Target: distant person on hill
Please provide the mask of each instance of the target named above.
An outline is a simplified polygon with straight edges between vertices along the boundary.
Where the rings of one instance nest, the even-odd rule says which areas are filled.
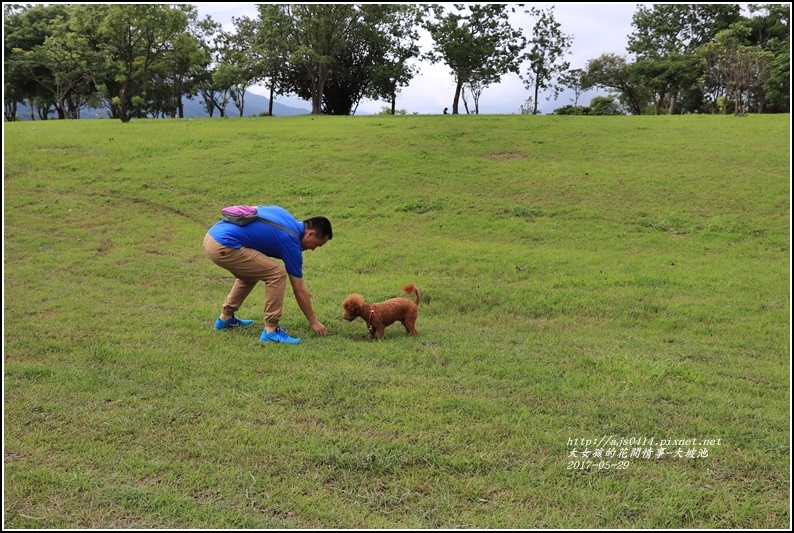
[[[287,277],[289,278],[296,301],[315,333],[320,336],[327,336],[327,328],[315,317],[310,296],[303,279],[303,251],[317,249],[333,238],[331,222],[326,217],[314,217],[300,222],[280,206],[257,206],[257,215],[266,221],[257,220],[243,226],[221,220],[210,228],[203,241],[204,250],[214,263],[235,275],[234,285],[223,303],[221,313],[215,322],[214,329],[219,330],[250,326],[254,320],[237,319],[235,314],[259,281],[265,282],[264,329],[260,337],[261,342],[297,344],[301,339],[291,337],[279,324],[281,318]],[[277,261],[273,258],[283,260],[283,265]]]
[[[448,109],[446,106],[443,111],[443,114],[448,114]]]

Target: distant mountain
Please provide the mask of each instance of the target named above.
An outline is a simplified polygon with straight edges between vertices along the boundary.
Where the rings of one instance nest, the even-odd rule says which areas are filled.
[[[269,99],[267,98],[247,91],[245,95],[244,106],[244,116],[256,116],[269,110]],[[185,118],[205,118],[209,116],[204,107],[200,97],[197,97],[192,100],[183,99],[184,111]],[[273,102],[273,112],[274,116],[289,116],[310,114],[311,110],[286,106],[277,102]],[[228,117],[239,117],[239,111],[231,101],[226,108],[226,113]],[[214,116],[218,117],[219,115],[216,109]]]
[[[269,110],[269,99],[250,92],[246,92],[244,103],[244,117],[256,116]],[[203,105],[201,97],[196,97],[191,100],[186,98],[183,99],[184,113],[184,118],[208,118],[209,115]],[[273,102],[273,116],[290,116],[310,114],[311,110],[292,107]],[[82,119],[108,118],[107,109],[83,108],[80,115]],[[30,111],[24,104],[18,104],[17,114],[23,121],[30,118]],[[226,108],[227,117],[239,117],[239,111],[230,101]],[[217,109],[213,116],[219,117]]]

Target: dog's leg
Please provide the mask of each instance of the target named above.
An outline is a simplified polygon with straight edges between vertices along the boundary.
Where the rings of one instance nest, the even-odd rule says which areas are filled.
[[[418,317],[418,309],[414,308],[406,314],[403,324],[408,334],[414,336],[418,335],[418,331],[416,329],[415,324]]]
[[[414,336],[418,335],[418,331],[416,330],[414,321],[412,320],[407,320],[403,322],[403,324],[407,333],[412,336]]]

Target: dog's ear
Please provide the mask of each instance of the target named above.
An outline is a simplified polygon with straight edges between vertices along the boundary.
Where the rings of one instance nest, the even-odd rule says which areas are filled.
[[[350,311],[356,308],[356,301],[355,295],[351,294],[352,295],[348,295],[346,299],[342,302],[342,305],[343,309]]]

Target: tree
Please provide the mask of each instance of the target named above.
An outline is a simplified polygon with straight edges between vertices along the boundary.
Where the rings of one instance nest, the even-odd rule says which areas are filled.
[[[632,19],[632,25],[637,29],[628,37],[628,51],[636,54],[639,59],[660,59],[675,53],[684,54],[692,53],[699,47],[711,41],[718,32],[741,20],[739,4],[652,4],[651,8],[640,4]]]
[[[116,77],[116,73],[104,47],[105,39],[101,29],[109,10],[109,6],[105,4],[73,4],[69,12],[69,26],[71,31],[85,40],[87,53],[85,65],[92,79],[92,89],[97,96],[100,104],[91,106],[97,108],[103,107],[103,101],[109,111],[109,116],[116,118],[115,109],[112,104],[112,98],[105,90],[104,95],[102,89],[120,87],[120,82]]]
[[[475,79],[466,83],[462,92],[463,101],[465,106],[468,114],[468,106],[465,97],[465,91],[467,88],[471,95],[474,103],[474,113],[479,115],[479,101],[481,96],[483,92],[486,87],[480,80]]]
[[[425,9],[411,5],[373,4],[358,4],[344,6],[273,4],[260,7],[260,39],[271,42],[274,55],[283,57],[278,62],[277,81],[281,92],[292,93],[312,101],[314,113],[349,115],[366,95],[375,98],[386,97],[393,102],[400,87],[412,78],[417,70],[407,62],[419,53],[415,24]]]
[[[353,114],[359,102],[366,96],[373,98],[386,98],[395,109],[397,92],[417,73],[416,67],[407,62],[419,54],[417,24],[422,18],[425,8],[408,4],[359,4],[347,35],[345,45],[336,56],[323,94],[322,109],[327,114]]]
[[[335,58],[344,50],[351,27],[355,20],[355,6],[348,4],[286,4],[285,9],[286,16],[280,20],[285,26],[280,29],[280,35],[284,36],[287,47],[290,51],[289,62],[294,72],[303,78],[292,81],[290,91],[298,92],[307,85],[312,107],[311,114],[320,114],[323,95]]]
[[[222,80],[221,86],[229,88],[229,94],[241,118],[244,114],[245,96],[248,87],[259,80],[261,58],[259,56],[260,47],[256,46],[257,23],[247,17],[231,18],[237,32],[231,33],[222,33],[224,42],[221,53],[221,62],[217,78]]]
[[[632,66],[625,57],[610,53],[606,53],[594,59],[588,60],[585,71],[586,88],[595,87],[617,90],[620,98],[633,115],[642,115],[649,99],[648,91],[641,85],[636,80],[632,75]]]
[[[653,100],[654,112],[657,116],[663,112],[667,114],[673,113],[675,102],[678,96],[678,91],[696,85],[699,72],[699,64],[693,55],[682,55],[674,53],[662,59],[652,60],[647,59],[637,61],[630,69],[631,78],[644,88]],[[692,89],[684,91],[692,97]]]
[[[434,48],[424,57],[433,63],[444,62],[450,69],[456,85],[451,114],[458,114],[459,101],[465,84],[477,83],[482,88],[501,81],[501,77],[509,72],[518,73],[521,59],[520,53],[526,42],[520,31],[512,28],[509,22],[509,14],[515,10],[507,4],[453,4],[454,11],[444,12],[444,5],[434,4],[429,7],[434,17],[424,21],[423,25],[434,40]]]
[[[208,59],[207,69],[197,73],[196,86],[198,93],[201,97],[205,108],[210,118],[214,117],[214,110],[219,110],[221,117],[225,117],[225,110],[228,100],[228,90],[221,90],[216,85],[213,78],[221,59],[222,46],[224,41],[222,27],[208,15],[190,28],[202,52]]]
[[[376,34],[371,28],[367,28],[362,17],[362,11],[358,10],[355,17],[351,22],[344,44],[333,58],[329,69],[329,73],[321,98],[321,110],[323,114],[340,115],[354,114],[358,103],[372,86],[371,71],[377,61],[376,55],[377,49],[375,44]]]
[[[628,38],[628,51],[635,54],[642,70],[652,75],[652,83],[658,100],[664,100],[667,114],[674,114],[677,102],[682,92],[698,86],[693,82],[700,74],[692,71],[691,66],[698,64],[692,60],[698,48],[712,41],[719,31],[740,20],[740,8],[738,4],[654,4],[650,7],[640,5],[632,20],[632,24],[636,29]]]
[[[620,109],[620,105],[610,96],[606,97],[598,96],[592,99],[589,105],[589,115],[621,115],[623,114]]]
[[[768,78],[764,86],[756,89],[755,94],[759,112],[768,108],[773,112],[790,112],[790,26],[791,4],[747,4],[752,17],[742,23],[749,27],[751,32],[748,38],[748,44],[756,46],[773,54],[774,58],[769,65]]]
[[[771,49],[774,54],[774,58],[769,65],[769,78],[764,87],[766,109],[772,112],[790,113],[790,97],[791,93],[790,82],[791,78],[790,61],[791,42],[789,36],[784,40],[772,43]]]
[[[197,95],[202,78],[211,61],[211,57],[209,53],[204,47],[197,33],[197,21],[195,7],[187,5],[182,5],[188,17],[189,23],[189,31],[175,37],[172,48],[164,53],[163,57],[157,68],[153,70],[154,91],[161,95],[161,104],[163,113],[173,118],[177,117],[184,118],[183,96],[190,98]]]
[[[572,90],[574,93],[573,107],[577,107],[579,97],[586,91],[587,81],[583,79],[585,76],[584,70],[580,69],[572,69],[560,75],[559,80],[561,85]]]
[[[109,6],[99,29],[100,34],[103,39],[102,47],[113,81],[117,83],[115,92],[108,84],[104,84],[104,91],[111,100],[116,116],[124,123],[145,111],[153,66],[173,44],[173,40],[187,29],[187,16],[182,10],[161,4],[115,4]]]
[[[9,36],[13,34],[21,18],[20,13],[22,6],[3,3],[3,10],[4,63],[3,76],[4,116],[6,121],[15,121],[17,117],[18,104],[23,101],[24,95],[18,80],[25,79],[20,73],[14,71],[14,65],[9,59],[12,53],[12,45],[9,45]]]
[[[264,82],[269,91],[269,107],[268,114],[272,116],[275,96],[286,93],[288,85],[287,79],[289,70],[289,51],[288,34],[289,22],[285,4],[259,4],[259,25],[256,32],[254,44],[257,50],[260,60],[257,67],[259,80]]]
[[[704,46],[701,51],[700,55],[708,69],[708,74],[714,79],[720,80],[724,84],[726,97],[731,98],[736,114],[745,114],[749,105],[750,93],[761,90],[769,77],[769,71],[768,66],[774,58],[772,53],[755,46],[746,45],[750,30],[746,25],[737,24],[718,33],[714,42]],[[723,106],[722,111],[727,113],[727,106]]]
[[[58,61],[48,58],[47,40],[53,36],[53,26],[61,26],[68,17],[68,6],[55,4],[51,5],[25,6],[3,4],[4,42],[4,101],[6,118],[10,120],[16,119],[16,104],[28,101],[32,120],[37,112],[40,119],[46,119],[54,105],[58,94],[65,98],[65,92],[59,88],[68,81],[64,78],[60,84],[50,67],[58,67]]]
[[[425,7],[414,4],[362,4],[364,27],[372,47],[373,63],[370,68],[370,84],[365,94],[373,99],[384,98],[391,104],[392,115],[396,110],[396,98],[401,88],[407,85],[418,71],[417,67],[408,63],[411,59],[419,58],[420,50],[418,45],[419,37],[417,30],[423,19],[426,11]]]
[[[519,113],[522,115],[534,114],[533,112],[534,106],[533,99],[530,95],[525,101],[525,102],[520,105]]]
[[[553,17],[553,7],[547,10],[540,10],[533,7],[527,12],[538,19],[533,28],[533,35],[529,42],[531,46],[526,58],[529,63],[524,80],[525,88],[533,91],[533,97],[534,107],[532,113],[537,114],[538,97],[541,90],[552,89],[555,101],[564,88],[562,85],[553,83],[554,77],[566,72],[570,66],[569,62],[563,61],[563,57],[568,53],[573,38],[561,32],[561,26]]]
[[[77,119],[81,108],[95,97],[95,91],[93,83],[93,73],[101,68],[102,58],[85,34],[73,31],[68,19],[59,18],[52,23],[53,33],[38,50],[38,64],[43,66],[51,72],[51,85],[45,81],[41,84],[51,92],[59,118]]]

